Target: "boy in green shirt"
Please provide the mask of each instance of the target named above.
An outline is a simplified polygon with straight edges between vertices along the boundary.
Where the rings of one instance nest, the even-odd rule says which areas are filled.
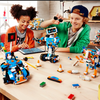
[[[70,22],[66,22],[60,23],[59,20],[50,19],[50,20],[45,21],[41,23],[41,27],[45,28],[50,27],[56,27],[58,30],[57,36],[58,36],[61,42],[60,42],[58,46],[60,47],[56,50],[56,51],[60,52],[81,53],[81,52],[83,48],[83,47],[87,47],[87,45],[88,45],[90,41],[89,36],[90,32],[90,28],[88,24],[87,26],[88,19],[89,21],[88,16],[88,9],[85,7],[81,5],[77,5],[73,7],[71,11],[70,18]],[[55,16],[59,19],[63,19],[64,18],[60,15],[58,14]]]

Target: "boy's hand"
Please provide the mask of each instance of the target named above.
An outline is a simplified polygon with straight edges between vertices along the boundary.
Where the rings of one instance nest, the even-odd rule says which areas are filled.
[[[60,22],[59,19],[62,19],[63,21],[63,17],[61,15],[57,14],[58,15],[54,16],[58,18],[58,20],[52,19],[53,24],[57,24],[57,26]]]

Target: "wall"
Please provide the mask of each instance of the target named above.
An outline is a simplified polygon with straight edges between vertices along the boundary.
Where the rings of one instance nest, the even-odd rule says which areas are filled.
[[[39,18],[43,18],[45,20],[49,19],[49,1],[37,1],[37,6],[38,16]]]
[[[74,5],[78,5],[79,3],[79,5],[83,5],[87,7],[89,11],[91,10],[93,6],[100,6],[100,1],[64,1],[64,10],[66,10],[73,7]],[[60,9],[60,1],[50,1],[49,6],[50,6],[49,9],[50,7],[49,13],[50,11],[50,17],[48,18],[53,18],[53,16],[57,14],[57,13],[62,14],[62,9]],[[100,23],[88,23],[90,26],[91,27],[90,38],[92,41],[95,37],[95,31],[100,29]]]

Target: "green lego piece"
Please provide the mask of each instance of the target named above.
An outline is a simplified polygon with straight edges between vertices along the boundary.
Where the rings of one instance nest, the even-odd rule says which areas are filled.
[[[4,50],[4,52],[7,52],[7,50]]]
[[[42,82],[41,84],[40,82],[40,87],[44,87],[46,84],[46,82]]]

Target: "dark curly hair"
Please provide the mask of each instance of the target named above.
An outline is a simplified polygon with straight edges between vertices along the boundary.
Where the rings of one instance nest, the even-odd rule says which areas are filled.
[[[27,7],[26,10],[24,10],[22,9],[22,5],[16,4],[14,5],[12,5],[10,12],[12,16],[16,19],[20,19],[20,16],[29,16],[30,17],[30,21],[31,20],[37,16],[35,15],[39,12],[35,11],[35,7],[34,9],[31,5],[31,7]]]

